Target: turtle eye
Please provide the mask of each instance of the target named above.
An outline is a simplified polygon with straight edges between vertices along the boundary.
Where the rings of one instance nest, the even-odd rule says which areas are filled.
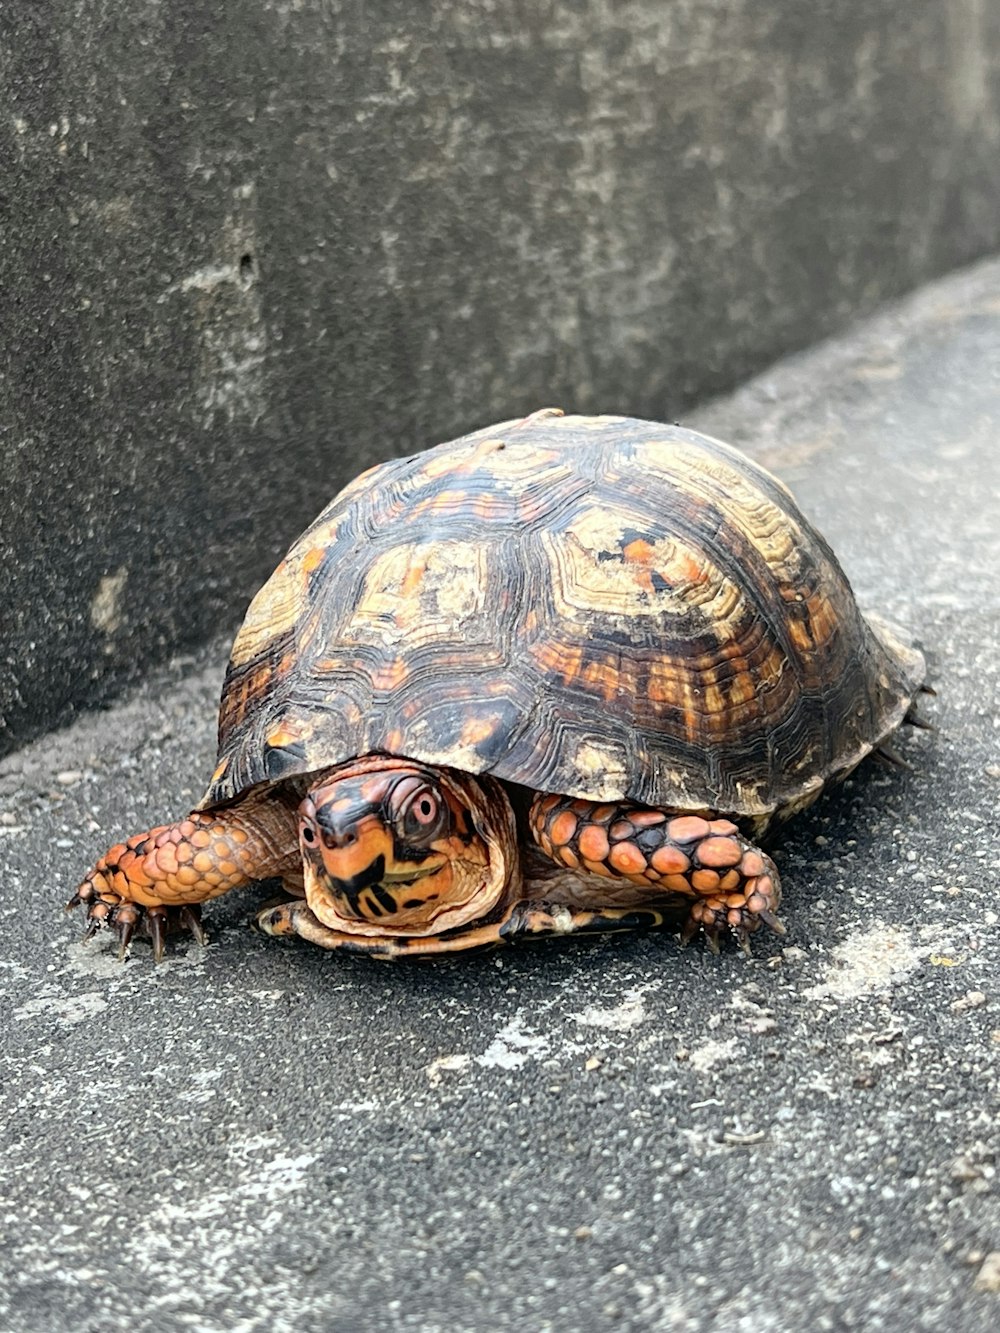
[[[432,841],[441,834],[447,821],[447,809],[438,792],[426,785],[421,785],[412,792],[406,795],[399,809],[397,818],[399,830],[403,837],[418,844]]]

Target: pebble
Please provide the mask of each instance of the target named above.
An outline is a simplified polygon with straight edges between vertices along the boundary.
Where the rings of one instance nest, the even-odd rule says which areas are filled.
[[[974,1281],[974,1290],[978,1292],[1000,1293],[1000,1251],[993,1251],[986,1255],[981,1267]]]
[[[62,786],[71,786],[80,781],[83,776],[82,771],[76,770],[64,770],[59,772],[55,776],[55,781]]]
[[[986,996],[984,992],[976,990],[971,990],[966,992],[964,996],[951,1002],[950,1008],[952,1012],[962,1012],[982,1007],[986,1002]]]

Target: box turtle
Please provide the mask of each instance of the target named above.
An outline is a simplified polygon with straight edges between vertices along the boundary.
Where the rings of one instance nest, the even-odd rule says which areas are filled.
[[[763,923],[778,931],[779,878],[772,860],[752,841],[847,775],[909,715],[923,678],[924,660],[879,620],[863,617],[830,546],[802,516],[786,486],[733,448],[688,430],[629,418],[567,416],[549,409],[373,468],[347,486],[298,539],[253,601],[233,646],[220,704],[218,764],[199,807],[178,822],[138,834],[111,848],[84,879],[69,906],[84,904],[90,934],[108,924],[126,948],[137,931],[150,935],[157,959],[172,926],[203,937],[198,905],[249,882],[280,876],[291,899],[257,913],[262,931],[387,957],[436,954],[529,936],[678,924],[685,939],[702,930],[714,949],[723,930],[743,943]]]

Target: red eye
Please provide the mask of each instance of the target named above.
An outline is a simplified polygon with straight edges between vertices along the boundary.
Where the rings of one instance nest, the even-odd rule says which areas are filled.
[[[409,812],[418,823],[424,826],[432,824],[436,819],[439,809],[439,803],[435,794],[426,789],[417,794],[409,808]]]
[[[403,840],[414,846],[427,846],[444,832],[448,822],[448,812],[440,794],[425,782],[415,781],[411,785],[401,783],[396,793],[398,802],[397,829]]]

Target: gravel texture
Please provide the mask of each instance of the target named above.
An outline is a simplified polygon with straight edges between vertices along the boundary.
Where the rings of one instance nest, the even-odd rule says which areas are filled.
[[[848,336],[786,362],[690,421],[736,440],[781,473],[839,552],[861,599],[911,627],[928,652],[937,695],[923,709],[939,730],[900,736],[908,771],[866,766],[773,842],[786,889],[787,939],[758,937],[752,958],[679,945],[669,934],[539,945],[429,965],[376,963],[258,937],[245,924],[265,889],[210,906],[211,945],[177,944],[158,968],[140,943],[125,964],[58,910],[89,861],[119,835],[184,812],[212,768],[214,716],[226,645],[174,663],[123,702],[8,757],[0,766],[0,1061],[5,1150],[0,1168],[0,1326],[7,1330],[603,1330],[994,1330],[1000,1322],[1000,1208],[997,1191],[1000,976],[997,804],[1000,793],[1000,498],[1000,263],[989,263],[938,284]]]

